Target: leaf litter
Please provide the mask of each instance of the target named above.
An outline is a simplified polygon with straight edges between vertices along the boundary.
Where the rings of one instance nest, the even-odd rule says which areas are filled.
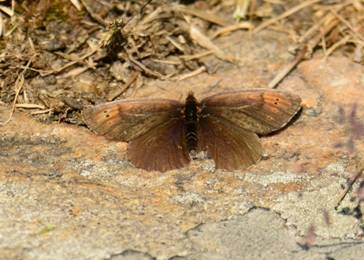
[[[360,0],[337,1],[333,0],[321,1],[316,0],[300,1],[217,0],[199,1],[146,0],[142,1],[69,0],[9,1],[0,1],[0,102],[9,105],[14,110],[25,110],[37,119],[48,122],[59,121],[75,124],[82,124],[79,111],[86,105],[130,97],[135,91],[154,79],[165,80],[182,80],[203,73],[211,73],[209,62],[214,59],[227,64],[237,64],[236,57],[225,50],[231,45],[240,43],[224,43],[224,37],[235,33],[240,30],[250,31],[252,35],[257,34],[263,30],[272,30],[288,34],[294,44],[294,48],[286,49],[295,56],[290,63],[282,68],[268,86],[272,89],[293,70],[302,60],[310,58],[314,55],[328,56],[342,53],[352,58],[355,62],[363,64],[364,28],[364,2]],[[224,44],[217,44],[218,40]]]

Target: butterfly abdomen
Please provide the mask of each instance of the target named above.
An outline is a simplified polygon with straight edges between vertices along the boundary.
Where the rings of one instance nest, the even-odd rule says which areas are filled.
[[[198,117],[197,112],[198,114],[197,102],[192,93],[191,93],[187,96],[186,100],[184,112],[185,133],[184,133],[187,146],[187,147],[189,151],[196,150],[197,146],[198,139],[197,135],[198,121]]]

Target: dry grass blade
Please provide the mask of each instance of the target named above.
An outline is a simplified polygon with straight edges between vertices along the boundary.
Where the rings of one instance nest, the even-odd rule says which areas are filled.
[[[14,15],[14,0],[12,2],[12,8],[10,8],[6,6],[0,5],[0,11],[6,14],[11,17],[12,16]]]
[[[240,23],[232,25],[229,25],[222,28],[218,30],[212,35],[212,39],[213,39],[223,34],[225,34],[238,30],[242,29],[246,30],[250,30],[253,29],[254,26],[253,25],[251,22],[240,22]]]
[[[205,35],[196,27],[192,25],[190,25],[190,37],[198,44],[214,53],[219,59],[224,60],[230,62],[234,62],[235,59],[230,55],[227,54],[216,45]]]
[[[31,112],[31,115],[36,115],[49,113],[53,111],[53,109],[51,108],[49,109],[38,111]]]
[[[317,33],[316,36],[309,40],[306,45],[308,49],[307,54],[307,55],[311,55],[313,51],[314,48],[318,45],[322,38],[322,36],[324,36],[328,34],[330,32],[339,24],[339,20],[337,19],[333,19],[335,20],[332,20],[322,28],[319,28],[319,32],[321,33]]]
[[[45,106],[36,104],[32,104],[27,103],[23,104],[16,104],[16,108],[32,109],[45,109]]]
[[[140,62],[138,61],[134,58],[130,56],[127,58],[144,72],[148,75],[159,78],[163,78],[166,77],[158,72],[153,71],[151,70]]]
[[[20,74],[17,79],[15,83],[15,95],[10,113],[8,119],[3,122],[0,122],[0,126],[4,126],[9,123],[14,113],[16,107],[16,103],[21,90],[23,88],[24,82],[24,75],[27,70],[29,67],[32,61],[32,57],[28,62],[26,66]]]
[[[142,34],[146,32],[151,26],[151,23],[153,23],[153,21],[159,19],[163,10],[161,7],[159,7],[151,13],[147,15],[139,22],[136,24],[138,25],[131,29],[133,29],[133,33],[137,34],[141,33]]]
[[[354,53],[354,61],[358,63],[361,63],[363,61],[363,57],[364,43],[358,43],[356,46]]]
[[[205,11],[201,11],[183,6],[181,5],[175,5],[174,7],[173,5],[173,10],[178,11],[182,13],[195,16],[212,23],[222,26],[227,26],[228,23],[223,19],[220,17],[216,15]]]
[[[104,26],[108,25],[107,24],[103,18],[101,17],[96,13],[95,13],[85,0],[81,0],[82,5],[83,5],[90,16],[90,17],[96,21],[100,24]]]
[[[180,56],[180,58],[186,61],[194,60],[195,59],[199,59],[206,56],[210,55],[214,53],[213,51],[205,51],[203,52],[191,55],[184,55]]]
[[[317,45],[322,41],[323,48],[326,50],[326,43],[324,40],[325,36],[329,34],[339,23],[339,21],[332,13],[328,13],[316,24],[309,29],[305,33],[298,41],[298,42],[302,44],[301,50],[297,54],[295,58],[291,63],[284,67],[268,85],[269,88],[275,88],[282,79],[291,71],[306,57],[310,56]],[[343,39],[333,45],[327,52],[325,50],[325,57],[329,56],[336,48],[345,43],[348,40],[345,36]],[[343,8],[343,6],[339,6],[338,8]]]
[[[275,23],[297,12],[301,10],[302,9],[321,1],[322,0],[313,0],[309,1],[306,1],[288,10],[282,14],[277,17],[270,19],[264,22],[253,30],[254,33],[256,33],[262,30],[270,25]]]
[[[206,71],[206,67],[204,66],[201,67],[191,72],[177,76],[177,77],[174,78],[179,81],[184,80],[188,78],[193,77],[205,71]]]
[[[321,27],[325,27],[325,25],[330,24],[333,20],[337,20],[336,19],[333,14],[329,13],[326,15],[317,22],[301,36],[298,40],[299,43],[303,43],[306,42],[313,37],[319,32]]]
[[[139,74],[138,72],[134,72],[134,73],[130,78],[125,84],[122,88],[120,88],[115,91],[109,93],[107,99],[108,101],[112,101],[113,100],[125,92],[138,78]]]
[[[297,66],[297,64],[303,60],[305,56],[307,51],[307,47],[305,47],[299,51],[296,56],[294,60],[283,68],[268,85],[268,88],[273,88],[277,87],[278,83],[282,81],[288,74],[291,71]]]
[[[333,44],[325,53],[325,58],[329,57],[335,50],[342,46],[347,44],[351,40],[351,36],[347,35],[346,36]]]
[[[337,11],[332,8],[332,9],[329,10],[344,24],[344,25],[351,30],[354,35],[354,37],[358,39],[359,40],[364,41],[364,38],[359,34],[358,33],[348,21],[343,17],[339,14],[338,13]]]
[[[233,15],[235,19],[239,19],[244,18],[247,16],[250,4],[251,4],[251,0],[236,0],[236,9]]]
[[[9,16],[12,17],[14,14],[15,1],[13,0],[12,0],[12,4],[10,9],[9,7],[2,5],[0,5],[0,36],[1,36],[5,35],[6,37],[5,30],[6,32],[5,26],[5,22],[3,18],[3,14],[1,13],[4,13]]]
[[[358,171],[358,172],[354,177],[348,184],[346,188],[340,197],[335,207],[335,210],[337,210],[341,203],[350,191],[351,191],[354,184],[362,175],[364,171],[364,169],[362,169]]]
[[[4,34],[5,30],[5,25],[1,12],[0,15],[0,36],[2,36]]]
[[[75,6],[78,11],[81,11],[82,9],[81,2],[80,4],[79,0],[70,0],[73,5]]]
[[[42,77],[48,76],[53,74],[57,74],[70,67],[76,64],[81,62],[82,63],[84,59],[85,59],[91,56],[97,52],[97,49],[95,48],[84,55],[75,60],[70,62],[66,64],[60,68],[52,71],[41,74]]]

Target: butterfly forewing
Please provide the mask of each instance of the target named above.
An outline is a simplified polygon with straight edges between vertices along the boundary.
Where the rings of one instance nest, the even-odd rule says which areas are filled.
[[[127,141],[131,140],[143,134],[149,130],[166,122],[167,121],[180,117],[181,110],[183,105],[178,101],[162,99],[154,99],[150,100],[136,100],[130,101],[126,100],[122,101],[118,101],[102,104],[92,107],[88,107],[84,109],[82,114],[85,122],[92,130],[98,134],[103,135],[110,139],[116,140]]]
[[[234,91],[217,94],[206,98],[201,101],[202,111],[201,113],[202,117],[210,115],[227,119],[242,128],[255,133],[264,135],[281,128],[288,123],[291,118],[300,110],[301,100],[298,96],[281,91],[261,89],[251,89],[253,90]]]
[[[186,166],[190,161],[188,150],[187,150],[183,131],[184,127],[184,123],[182,119],[174,119],[165,122],[153,128],[136,138],[130,141],[127,152],[127,157],[136,167],[148,170],[157,170],[162,172]]]
[[[262,153],[262,147],[256,134],[250,131],[244,129],[232,123],[228,120],[211,115],[207,117],[201,118],[199,132],[199,150],[207,151],[208,156],[212,158],[215,162],[216,168],[220,168],[230,170],[241,169],[246,168],[259,160]]]

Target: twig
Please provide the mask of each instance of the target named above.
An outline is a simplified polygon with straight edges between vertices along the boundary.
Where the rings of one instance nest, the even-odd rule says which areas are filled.
[[[185,74],[179,75],[175,78],[176,80],[180,81],[188,78],[193,77],[205,71],[206,71],[206,67],[205,66],[201,66],[201,67],[195,70]]]
[[[45,106],[36,104],[32,104],[27,103],[23,104],[16,104],[16,108],[32,109],[45,109]]]
[[[277,22],[297,12],[306,7],[314,4],[321,1],[322,0],[312,0],[310,1],[304,2],[288,10],[282,14],[277,17],[270,19],[265,22],[264,22],[253,30],[253,33],[256,33],[267,27],[272,24]]]
[[[189,55],[182,55],[178,57],[184,60],[187,61],[188,61],[201,58],[212,54],[215,52],[208,50],[210,51],[204,51],[200,53]]]
[[[179,65],[183,63],[179,60],[171,60],[171,59],[169,60],[165,59],[167,60],[162,60],[154,58],[150,59],[154,62],[163,64],[174,65]]]
[[[147,74],[151,76],[153,76],[158,78],[162,78],[165,76],[163,75],[158,72],[153,71],[148,68],[143,64],[135,59],[130,55],[128,55],[129,60],[137,66]]]
[[[0,126],[4,126],[9,123],[14,113],[16,106],[17,99],[24,84],[25,78],[24,80],[24,75],[27,70],[32,62],[34,56],[30,58],[25,67],[18,77],[15,83],[15,89],[16,87],[15,95],[10,113],[8,119],[3,122],[0,122]]]
[[[348,35],[345,36],[345,37],[336,42],[327,50],[325,54],[325,58],[329,57],[336,49],[343,45],[344,45],[349,42],[351,37]]]
[[[82,9],[82,7],[79,1],[80,0],[70,0],[73,5],[75,6],[78,11],[81,11]]]
[[[176,11],[182,12],[182,13],[191,15],[195,16],[212,23],[222,26],[226,26],[227,24],[227,22],[223,19],[216,15],[205,11],[201,11],[194,9],[185,7],[181,5],[176,5],[172,8]]]
[[[70,62],[58,69],[56,69],[52,71],[42,74],[41,75],[42,77],[47,76],[53,74],[57,74],[73,65],[78,63],[82,61],[82,60],[87,58],[91,56],[98,51],[97,50],[96,48],[94,49],[82,56],[77,60],[73,61]]]
[[[339,20],[337,19],[333,19],[335,20],[329,20],[331,21],[327,24],[325,26],[322,30],[322,33],[318,33],[315,37],[307,41],[306,45],[308,49],[306,54],[310,54],[314,51],[313,50],[318,44],[321,40],[322,39],[322,35],[327,35],[332,30],[339,24]],[[320,29],[319,27],[318,29]]]
[[[39,111],[30,112],[32,113],[29,114],[34,115],[43,114],[53,111],[53,109],[51,108],[48,109]]]
[[[329,13],[326,15],[317,22],[301,36],[298,40],[299,43],[303,43],[306,42],[315,35],[316,35],[320,28],[324,23],[328,24],[329,23],[333,20],[336,19],[331,13]]]
[[[107,24],[104,19],[99,16],[98,14],[94,13],[90,6],[87,4],[85,0],[81,0],[82,5],[83,5],[90,16],[90,17],[96,21],[100,24],[104,26],[108,25]]]
[[[213,52],[217,58],[218,58],[225,61],[233,63],[235,59],[235,58],[230,55],[225,53],[221,48],[216,45],[205,35],[196,27],[191,24],[190,25],[190,30],[189,28],[190,37],[201,46]]]
[[[137,79],[139,75],[139,73],[138,72],[134,72],[134,73],[125,84],[123,87],[123,88],[118,89],[118,90],[113,92],[108,95],[107,100],[110,101],[114,100],[116,98],[125,92]]]
[[[222,34],[224,34],[235,31],[240,29],[244,29],[249,30],[253,28],[253,24],[250,22],[240,22],[240,23],[232,25],[229,25],[222,28],[216,31],[211,37],[213,39]]]
[[[338,14],[336,10],[332,9],[329,10],[343,23],[343,24],[353,32],[355,38],[357,38],[359,40],[364,41],[364,38],[359,34],[357,32],[346,19],[345,19],[340,15]]]
[[[347,195],[348,194],[351,189],[352,191],[353,184],[360,178],[363,173],[364,169],[361,169],[356,175],[349,183],[347,187],[343,193],[340,197],[335,207],[335,210],[337,210],[341,203]]]
[[[281,82],[288,74],[291,71],[297,66],[297,64],[303,60],[307,52],[307,46],[304,46],[297,54],[294,60],[283,68],[268,85],[268,88],[276,88],[279,82]]]

